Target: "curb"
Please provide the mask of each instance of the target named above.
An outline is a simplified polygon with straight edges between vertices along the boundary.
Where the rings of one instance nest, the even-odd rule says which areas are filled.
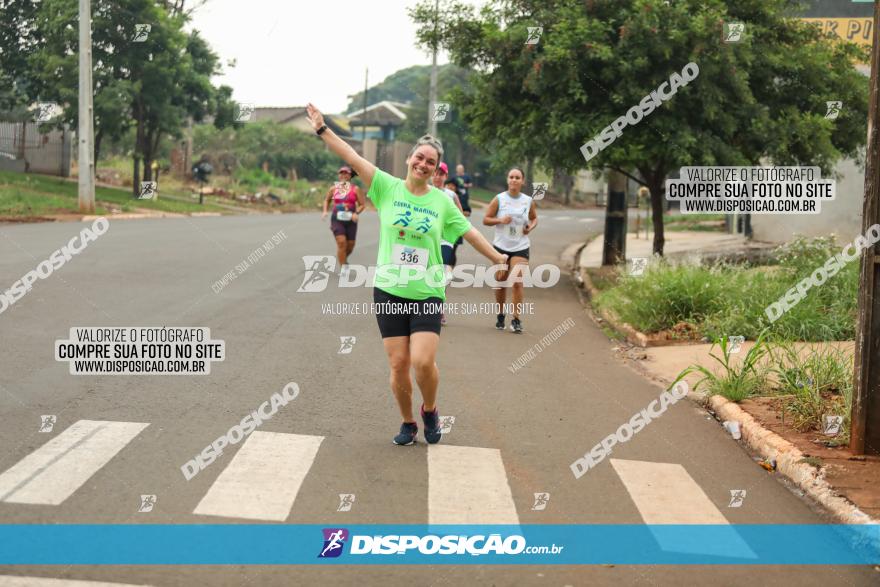
[[[691,390],[686,398],[712,412],[719,421],[739,421],[742,441],[753,451],[765,459],[776,460],[776,471],[799,488],[814,502],[822,507],[839,524],[880,524],[880,520],[875,519],[859,509],[854,503],[837,493],[824,477],[824,468],[819,470],[801,460],[806,457],[797,447],[777,434],[765,428],[738,405],[719,395],[709,396]],[[584,243],[575,254],[575,265],[573,273],[589,300],[597,293],[588,276],[578,263],[580,255],[588,243]],[[666,390],[671,382],[652,374],[638,361],[624,360],[628,365],[650,382]],[[587,306],[588,310],[599,313],[612,327],[626,334],[629,342],[645,349],[645,345],[633,343],[626,329],[634,330],[628,324],[615,322],[610,317],[591,306]]]
[[[736,404],[718,395],[708,398],[708,405],[722,421],[730,420],[739,422],[743,442],[764,458],[776,460],[776,470],[791,481],[830,513],[835,520],[843,524],[880,524],[880,520],[873,519],[844,497],[837,494],[832,486],[825,480],[823,471],[803,462],[804,454],[794,445],[775,433],[763,427],[749,414]]]

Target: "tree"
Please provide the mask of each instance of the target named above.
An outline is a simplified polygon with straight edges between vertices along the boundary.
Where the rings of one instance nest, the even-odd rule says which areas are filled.
[[[198,122],[214,114],[216,124],[229,124],[232,120],[231,91],[228,87],[214,88],[210,77],[220,72],[217,57],[196,30],[188,33],[183,29],[189,18],[184,1],[158,3],[151,0],[93,0],[93,65],[95,136],[95,160],[99,157],[102,140],[120,141],[131,128],[135,128],[133,151],[133,193],[137,193],[143,163],[143,180],[152,180],[151,162],[155,159],[162,138],[168,136],[179,137],[187,117]],[[42,0],[27,27],[39,32],[41,43],[28,57],[32,96],[64,105],[63,121],[76,126],[78,94],[78,29],[70,23],[78,23],[78,2],[74,0]],[[151,25],[147,38],[134,43],[136,25]]]
[[[614,0],[493,0],[477,14],[471,6],[446,0],[438,36],[455,64],[476,69],[475,89],[463,107],[475,141],[484,147],[491,145],[512,157],[533,158],[541,166],[571,173],[586,166],[595,170],[612,167],[650,188],[654,220],[654,251],[662,255],[664,244],[665,177],[684,165],[758,165],[767,159],[778,165],[819,165],[826,174],[840,157],[855,157],[865,138],[867,82],[852,64],[866,61],[866,50],[825,37],[816,27],[785,16],[800,5],[792,0]],[[699,76],[635,125],[627,126],[612,144],[587,161],[579,148],[691,62],[698,64]],[[434,32],[433,3],[425,0],[413,10],[421,41],[429,41]],[[745,22],[745,38],[736,44],[721,42],[724,22]],[[846,111],[835,121],[824,119],[827,99],[844,101]],[[527,45],[528,27],[544,27],[538,44]]]
[[[15,118],[23,117],[31,98],[27,71],[29,58],[41,44],[40,33],[29,23],[33,22],[38,3],[34,0],[0,0],[0,111]]]

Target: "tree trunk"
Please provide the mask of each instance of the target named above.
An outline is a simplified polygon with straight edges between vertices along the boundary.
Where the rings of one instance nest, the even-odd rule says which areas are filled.
[[[136,153],[133,158],[133,193],[134,197],[138,197],[139,193],[140,181],[140,159]]]
[[[653,247],[653,253],[663,256],[665,242],[664,229],[665,189],[663,177],[652,176],[647,179],[650,192],[652,211],[652,220],[654,232]]]
[[[94,153],[94,158],[96,169],[99,160],[101,144],[104,132],[103,129],[99,129],[95,136]]]
[[[524,187],[527,186],[531,187],[534,183],[533,178],[533,158],[527,159],[526,172],[526,176],[524,179]]]

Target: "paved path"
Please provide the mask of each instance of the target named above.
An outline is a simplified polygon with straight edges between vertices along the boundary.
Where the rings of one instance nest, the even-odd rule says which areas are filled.
[[[693,403],[680,402],[578,480],[569,465],[655,399],[660,391],[617,361],[604,334],[585,316],[567,275],[555,288],[527,291],[535,313],[523,316],[524,335],[495,331],[493,315],[452,315],[440,341],[441,413],[456,418],[439,446],[396,447],[390,441],[400,422],[388,386],[388,370],[373,316],[328,314],[321,304],[371,301],[371,290],[330,287],[321,294],[297,294],[304,275],[303,255],[333,254],[331,233],[315,214],[121,221],[0,315],[0,447],[0,518],[6,523],[336,523],[518,522],[523,524],[676,522],[817,523],[822,518],[759,466]],[[461,567],[336,567],[332,572],[318,567],[0,567],[0,574],[156,585],[356,585],[413,582],[429,585],[676,585],[876,585],[878,573],[868,568],[623,567],[475,566]],[[226,343],[227,360],[213,364],[210,376],[72,376],[53,356],[54,341],[66,337],[71,326],[205,326]],[[0,275],[5,288],[67,242],[83,225],[66,223],[0,227]],[[248,437],[187,482],[179,467],[292,380],[300,386],[300,395]],[[543,213],[532,247],[532,265],[555,263],[568,245],[602,229],[598,212]],[[217,294],[211,286],[281,229],[288,237]],[[513,374],[507,367],[569,317],[576,326]],[[376,217],[365,216],[352,262],[372,263],[376,256]],[[449,302],[476,304],[492,301],[489,289],[450,289]],[[732,488],[748,490],[741,508],[728,508]],[[338,354],[342,336],[357,337],[351,354]],[[57,416],[52,432],[38,432],[42,415]],[[157,496],[151,512],[138,512],[143,494]],[[340,494],[356,495],[351,511],[339,511]],[[546,509],[535,510],[535,493],[550,493]],[[479,262],[468,246],[460,249],[460,262]]]

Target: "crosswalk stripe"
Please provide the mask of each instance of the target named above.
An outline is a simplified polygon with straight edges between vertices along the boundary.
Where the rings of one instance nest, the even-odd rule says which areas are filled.
[[[303,481],[314,461],[321,443],[324,437],[270,432],[253,432],[193,511],[195,514],[277,521],[283,521],[287,519]]]
[[[134,584],[97,581],[63,579],[59,579],[42,577],[29,577],[0,575],[0,586],[7,587],[150,587],[145,585],[134,585]]]
[[[673,531],[667,532],[655,525],[728,525],[728,521],[694,480],[680,464],[662,463],[611,459],[611,465],[620,478],[646,524],[653,525],[651,531],[663,550],[675,552],[685,552],[744,558],[755,558],[755,554],[732,528],[721,545],[695,541],[688,543],[682,541],[682,533]]]
[[[726,524],[727,520],[682,466],[678,464],[660,463],[611,459],[612,466],[621,479],[645,522],[649,524]]]
[[[428,450],[429,496],[429,524],[520,524],[500,452],[496,449],[442,445],[431,445]]]
[[[15,503],[58,505],[68,498],[93,475],[105,465],[149,424],[144,423],[80,420],[24,458],[0,475],[0,501]]]

